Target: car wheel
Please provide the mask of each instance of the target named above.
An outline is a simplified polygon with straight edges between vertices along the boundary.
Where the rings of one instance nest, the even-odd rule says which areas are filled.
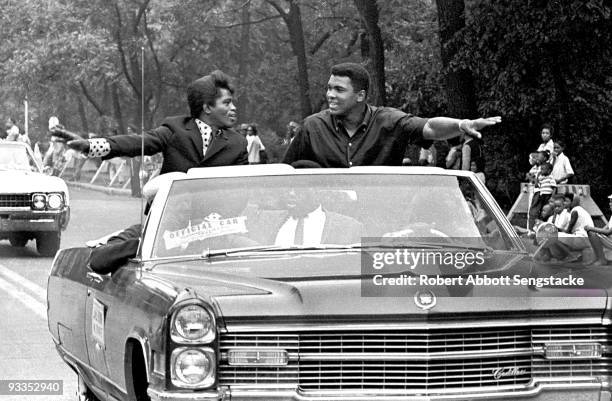
[[[43,256],[54,256],[59,249],[60,245],[60,232],[43,232],[39,233],[36,239],[36,244],[38,253]]]
[[[27,243],[29,239],[28,238],[24,233],[20,233],[19,232],[15,233],[10,233],[9,236],[9,241],[12,246],[17,247],[24,247]]]

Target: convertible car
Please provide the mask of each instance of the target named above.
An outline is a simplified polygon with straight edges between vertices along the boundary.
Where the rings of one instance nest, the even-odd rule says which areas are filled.
[[[607,291],[610,275],[607,269],[535,264],[489,192],[473,173],[425,167],[361,167],[346,169],[296,169],[286,164],[195,169],[159,188],[146,219],[137,255],[108,275],[95,274],[89,266],[90,248],[63,249],[56,255],[48,283],[48,326],[59,355],[77,373],[82,399],[119,400],[388,400],[467,400],[490,399],[568,400],[610,400],[610,301]]]
[[[0,142],[0,239],[8,239],[13,247],[24,247],[30,239],[35,239],[38,252],[44,256],[53,256],[60,247],[61,232],[67,227],[70,215],[68,187],[61,178],[48,176],[42,173],[42,168],[35,158],[29,146],[23,142]]]

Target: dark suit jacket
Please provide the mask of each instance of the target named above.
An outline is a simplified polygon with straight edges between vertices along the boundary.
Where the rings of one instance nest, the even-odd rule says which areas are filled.
[[[187,172],[189,168],[248,164],[248,157],[246,149],[247,141],[242,135],[230,129],[223,129],[220,135],[214,135],[205,156],[203,154],[203,143],[201,134],[193,118],[189,116],[166,117],[161,126],[145,133],[144,140],[144,155],[152,155],[162,151],[164,159],[160,174],[171,172]],[[121,135],[108,138],[112,150],[104,159],[124,156],[133,157],[141,155],[141,137],[137,135]]]
[[[361,238],[364,230],[363,224],[351,217],[325,210],[326,217],[321,238],[321,244],[331,244],[346,245],[361,242]],[[289,216],[287,211],[272,211],[268,210],[260,213],[247,219],[247,223],[251,221],[249,225],[249,236],[263,244],[274,244],[278,232]]]
[[[105,274],[112,273],[127,262],[131,258],[135,257],[138,249],[142,227],[139,223],[128,228],[109,239],[106,244],[93,248],[90,257],[90,266],[93,271],[100,274]]]

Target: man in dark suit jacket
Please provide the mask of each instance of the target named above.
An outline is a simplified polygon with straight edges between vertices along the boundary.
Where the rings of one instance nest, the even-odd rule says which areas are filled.
[[[144,155],[152,155],[162,151],[164,159],[160,173],[177,172],[185,172],[192,167],[203,167],[248,164],[247,151],[247,141],[243,136],[231,129],[238,119],[232,97],[234,92],[227,76],[218,70],[191,83],[187,90],[187,98],[190,109],[190,116],[167,117],[160,126],[144,134],[144,140],[138,135],[123,135],[106,138],[97,138],[86,140],[63,131],[53,133],[68,140],[68,146],[91,157],[100,157],[107,159],[124,156],[132,157],[141,155],[142,142],[144,141]]]
[[[324,244],[333,244],[346,245],[360,242],[364,229],[363,224],[351,217],[327,210],[322,205],[316,193],[309,188],[292,188],[282,197],[287,210],[269,210],[255,211],[254,215],[248,217],[247,221],[249,225],[249,235],[262,243],[284,246],[300,245],[313,246]]]

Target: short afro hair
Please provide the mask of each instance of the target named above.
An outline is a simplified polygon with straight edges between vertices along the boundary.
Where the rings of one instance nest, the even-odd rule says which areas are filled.
[[[227,89],[233,96],[234,92],[234,88],[231,86],[229,77],[226,74],[219,70],[215,70],[208,75],[198,79],[189,84],[187,91],[187,98],[191,116],[194,118],[198,118],[202,113],[204,105],[214,105],[216,99],[221,96],[221,89]]]
[[[355,63],[349,63],[345,63],[337,64],[331,67],[331,75],[339,76],[344,77],[348,77],[351,81],[351,83],[355,91],[364,90],[367,96],[370,84],[370,76],[368,72],[362,65]]]

